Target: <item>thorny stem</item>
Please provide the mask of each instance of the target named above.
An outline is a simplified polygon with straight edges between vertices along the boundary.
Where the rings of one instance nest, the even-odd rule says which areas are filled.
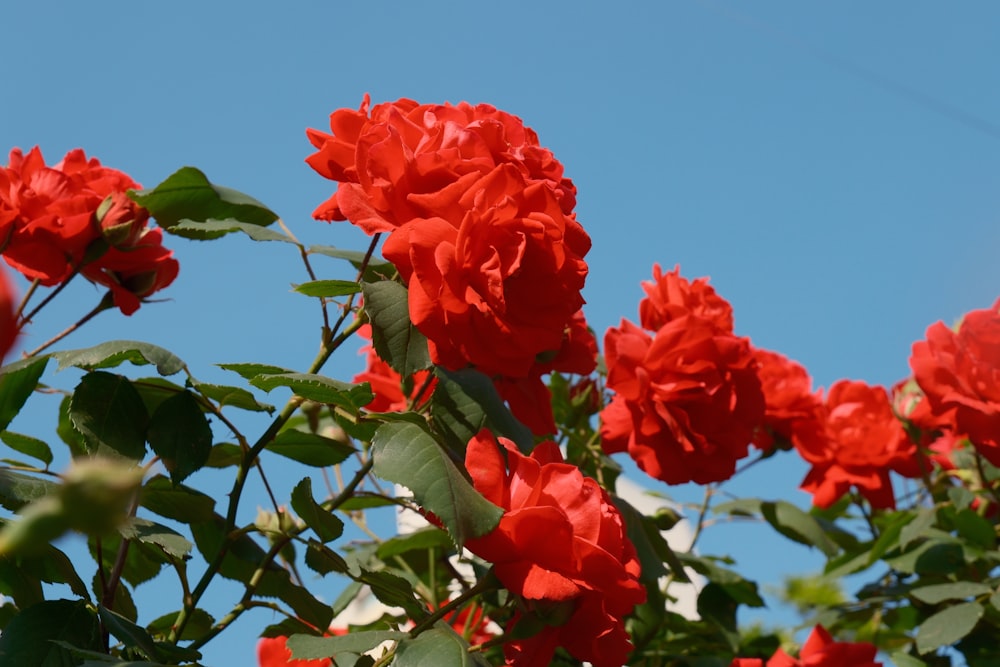
[[[307,273],[312,281],[317,281],[317,276],[313,269],[309,260],[309,254],[303,243],[302,245],[280,217],[277,221],[282,230],[291,238],[298,248]],[[321,298],[320,301],[323,321],[324,331],[329,331],[329,319],[327,307],[327,298]]]

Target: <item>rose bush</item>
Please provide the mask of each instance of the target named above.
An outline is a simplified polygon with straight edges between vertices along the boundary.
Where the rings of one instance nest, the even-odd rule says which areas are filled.
[[[604,335],[604,360],[582,310],[590,239],[573,212],[576,192],[561,165],[518,118],[486,105],[424,105],[408,100],[372,106],[367,97],[359,110],[334,111],[330,133],[309,131],[315,151],[307,162],[339,188],[315,213],[321,219],[348,219],[373,237],[365,253],[302,244],[268,207],[185,166],[150,191],[78,150],[49,167],[38,150],[15,152],[0,173],[0,255],[29,282],[21,301],[0,273],[0,353],[8,353],[21,329],[78,274],[108,289],[96,308],[0,372],[0,664],[199,665],[204,647],[242,618],[271,618],[258,647],[261,666],[351,664],[357,667],[617,665],[874,667],[880,650],[901,667],[944,667],[959,652],[971,667],[998,664],[1000,621],[1000,470],[997,466],[1000,305],[968,314],[957,329],[933,325],[910,357],[913,377],[892,389],[844,379],[816,392],[806,368],[735,333],[733,307],[707,282],[655,267],[639,304],[639,324],[624,320]],[[46,351],[106,308],[131,314],[176,278],[179,264],[163,243],[164,233],[209,241],[234,233],[294,252],[309,279],[292,289],[318,301],[320,348],[312,362],[296,370],[258,362],[220,364],[237,384],[199,379],[197,370],[157,344],[122,339],[79,350]],[[782,594],[814,631],[795,658],[783,631],[740,623],[741,608],[765,605],[756,583],[738,574],[731,555],[706,553],[703,533],[750,519],[824,555],[823,572],[788,582]],[[811,466],[802,487],[814,496],[811,510],[778,498],[736,498],[724,481],[793,450]],[[705,484],[703,501],[690,506],[630,494],[617,455],[626,454],[657,481]],[[348,384],[322,374],[333,354],[360,339],[366,367]],[[314,471],[293,485],[273,474],[276,457]],[[146,583],[159,577],[157,608],[176,590],[176,608],[149,616]],[[387,536],[379,512],[392,507],[417,520]],[[873,575],[853,597],[840,588],[845,575]],[[249,489],[263,490],[255,519],[248,520]],[[664,534],[686,519],[693,527],[686,540]],[[53,432],[34,432],[51,400]],[[46,373],[75,367],[71,388]],[[376,601],[371,616],[348,614],[362,600]],[[237,594],[220,593],[219,579],[229,579]],[[910,478],[897,495],[892,473]],[[350,262],[327,274],[330,259]],[[281,408],[268,402],[285,391]]]

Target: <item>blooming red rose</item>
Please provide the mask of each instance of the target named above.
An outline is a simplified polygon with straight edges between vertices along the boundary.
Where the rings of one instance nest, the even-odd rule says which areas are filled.
[[[626,451],[646,473],[671,485],[693,481],[703,484],[727,479],[734,473],[736,462],[747,455],[749,443],[764,414],[764,398],[750,341],[720,331],[713,321],[690,315],[671,320],[652,336],[625,319],[619,328],[609,328],[605,338],[605,354],[608,371],[607,386],[616,394],[601,414],[602,445],[607,454]]]
[[[279,636],[277,637],[263,637],[259,639],[257,646],[258,667],[329,667],[332,663],[328,658],[308,660],[300,660],[292,659],[292,652],[286,645],[287,637]]]
[[[0,365],[15,342],[19,331],[15,310],[17,301],[14,289],[9,278],[4,271],[0,269]]]
[[[545,626],[537,634],[505,644],[505,655],[513,666],[548,665],[557,646],[563,646],[569,653],[598,667],[618,667],[626,662],[630,645],[621,620],[645,599],[645,590],[638,581],[639,565],[635,550],[625,534],[622,517],[596,481],[583,476],[577,467],[564,462],[557,446],[549,441],[537,446],[530,457],[523,456],[509,440],[499,438],[503,453],[490,432],[483,430],[469,443],[465,462],[476,489],[505,512],[498,526],[488,535],[468,541],[466,548],[495,565],[496,576],[522,603],[511,625],[525,621]]]
[[[130,199],[125,192],[140,186],[125,173],[103,166],[96,158],[88,158],[80,148],[70,151],[61,162],[50,167],[46,165],[39,149],[35,147],[26,156],[18,149],[11,150],[9,166],[0,170],[0,231],[3,235],[2,253],[6,261],[29,279],[49,287],[67,280],[78,270],[89,280],[110,288],[116,305],[127,315],[135,312],[143,298],[170,284],[177,275],[178,265],[171,252],[162,246],[162,231],[148,226],[149,213]]]
[[[821,405],[821,401],[812,390],[810,376],[804,367],[780,354],[756,348],[754,354],[758,364],[758,372],[765,400],[765,413],[763,422],[754,435],[754,445],[765,451],[770,449],[778,442],[791,444],[794,432],[816,422]]]
[[[502,164],[511,164],[529,181],[543,181],[551,189],[566,214],[575,207],[575,186],[563,176],[563,167],[548,150],[540,146],[536,134],[517,117],[485,104],[422,104],[406,99],[370,107],[370,98],[366,95],[359,110],[337,109],[330,117],[331,134],[309,129],[306,134],[317,151],[306,160],[320,174],[340,183],[337,192],[314,212],[316,218],[326,220],[349,220],[370,234],[393,229],[415,218],[435,217],[464,195],[480,177]]]
[[[800,429],[793,442],[801,455],[812,467],[801,485],[802,489],[813,494],[814,506],[829,507],[854,486],[876,508],[895,508],[895,502],[889,472],[893,469],[908,476],[918,476],[917,451],[893,411],[885,389],[858,381],[842,380],[831,386],[815,429]]]
[[[414,325],[427,336],[432,361],[452,370],[472,365],[490,376],[527,377],[539,357],[557,353],[562,347],[567,326],[584,303],[581,293],[588,270],[583,258],[591,242],[576,220],[564,214],[551,188],[542,182],[527,183],[516,167],[505,164],[489,172],[465,192],[445,218],[413,219],[395,230],[385,243],[383,253],[398,269],[409,290],[409,312]]]
[[[958,433],[952,411],[942,415],[934,415],[929,402],[917,383],[912,378],[895,384],[892,389],[892,401],[894,412],[909,425],[909,435],[918,445],[919,454],[927,459],[927,470],[933,462],[946,469],[956,468],[953,458],[954,453],[966,446],[967,437]]]
[[[409,396],[404,393],[400,375],[386,362],[380,358],[371,343],[371,324],[364,324],[357,332],[360,337],[370,342],[358,352],[366,357],[366,370],[352,378],[355,383],[368,382],[374,395],[373,400],[366,405],[366,409],[375,412],[400,412],[408,410],[412,399],[417,398],[416,393],[423,390],[421,395],[424,399],[430,396],[436,384],[436,379],[432,378],[430,371],[425,370],[416,372],[413,377],[413,390]],[[431,383],[425,387],[429,377]]]
[[[931,412],[936,418],[953,422],[958,433],[966,434],[980,453],[995,465],[1000,465],[1000,299],[991,308],[969,312],[963,319],[956,332],[939,322],[928,328],[926,340],[914,343],[910,363],[916,381],[926,396]]]
[[[641,283],[647,297],[639,303],[640,322],[645,329],[655,331],[674,319],[690,314],[712,321],[721,332],[733,333],[733,314],[731,305],[717,294],[706,278],[699,278],[692,282],[679,275],[679,266],[675,266],[674,270],[663,274],[659,264],[653,266],[653,281]]]

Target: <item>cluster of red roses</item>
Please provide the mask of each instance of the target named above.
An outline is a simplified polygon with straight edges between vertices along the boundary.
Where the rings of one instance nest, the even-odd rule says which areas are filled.
[[[1000,465],[1000,301],[991,309],[969,313],[957,333],[938,323],[928,330],[928,341],[915,344],[911,361],[917,393],[904,394],[905,382],[896,387],[896,397],[910,396],[906,408],[894,407],[887,390],[858,381],[839,380],[825,393],[812,390],[810,377],[802,366],[774,352],[753,348],[748,339],[734,336],[731,306],[702,279],[689,282],[674,271],[664,274],[655,266],[653,282],[644,284],[647,297],[639,305],[641,327],[624,320],[620,327],[610,329],[605,338],[609,388],[616,393],[601,415],[603,448],[609,453],[627,451],[647,474],[670,484],[728,480],[751,442],[765,451],[777,445],[793,446],[812,467],[802,484],[817,506],[828,507],[854,487],[877,509],[896,506],[889,471],[916,478],[933,463],[948,465],[951,450],[965,437],[990,461]],[[915,442],[904,427],[903,419],[923,430],[925,442]]]
[[[349,220],[369,234],[388,232],[382,254],[395,265],[407,287],[411,321],[428,339],[433,363],[452,370],[473,366],[489,376],[521,421],[538,434],[555,432],[548,391],[540,378],[551,371],[586,374],[595,368],[596,344],[580,311],[587,266],[583,258],[590,248],[590,239],[574,216],[575,188],[552,153],[539,145],[537,136],[516,117],[485,104],[431,105],[404,99],[371,107],[367,95],[358,111],[339,109],[330,116],[331,134],[309,129],[308,137],[318,150],[306,160],[318,173],[340,183],[334,195],[313,213],[319,220]]]
[[[794,658],[780,648],[767,662],[757,658],[735,658],[729,667],[881,667],[881,663],[875,662],[876,648],[872,644],[864,643],[835,642],[823,626],[816,625],[801,650],[798,658]]]
[[[26,156],[18,148],[11,151],[8,165],[0,168],[0,253],[5,261],[29,280],[43,286],[59,286],[79,273],[92,282],[109,288],[115,305],[127,316],[138,310],[142,299],[170,284],[178,274],[178,264],[170,251],[162,246],[162,230],[148,226],[149,213],[128,198],[127,191],[139,187],[127,174],[104,166],[95,158],[88,159],[81,149],[71,150],[57,165],[47,166],[39,148],[35,147]],[[6,341],[19,326],[12,318],[5,319],[2,339]],[[13,299],[5,286],[0,302],[3,317],[7,318],[8,310],[4,304]]]

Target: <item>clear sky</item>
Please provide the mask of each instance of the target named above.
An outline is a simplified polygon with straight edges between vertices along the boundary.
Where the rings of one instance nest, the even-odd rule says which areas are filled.
[[[992,304],[1000,290],[1000,5],[984,1],[949,3],[905,0],[837,3],[698,1],[629,2],[319,2],[116,2],[12,2],[3,8],[0,35],[6,55],[0,104],[0,151],[39,144],[52,163],[77,146],[151,187],[184,164],[200,167],[215,182],[250,193],[278,212],[302,241],[362,249],[366,238],[346,225],[313,222],[309,214],[334,188],[302,162],[311,151],[304,129],[325,128],[332,109],[358,106],[365,91],[377,102],[408,96],[423,102],[488,102],[522,117],[564,164],[579,190],[578,217],[593,238],[585,313],[599,334],[635,311],[654,262],[693,278],[706,275],[735,308],[737,333],[804,363],[820,387],[845,377],[889,385],[907,375],[910,346],[932,322]],[[182,268],[164,303],[148,304],[130,319],[106,313],[65,344],[79,348],[109,338],[145,339],[173,350],[204,380],[236,382],[210,363],[260,360],[302,370],[315,354],[319,324],[315,302],[289,292],[289,283],[307,280],[291,248],[257,245],[242,236],[202,244],[170,237]],[[814,567],[818,559],[769,536],[768,528],[721,528],[706,535],[705,551],[734,554],[741,570],[772,584],[787,570]],[[805,469],[789,455],[732,486],[737,492],[809,502],[796,488]],[[253,664],[253,637],[272,619],[252,614],[205,651],[207,665]],[[84,285],[64,296],[57,317],[39,319],[26,347],[93,307],[100,293]],[[331,365],[331,375],[348,377],[360,363],[350,350]],[[344,265],[321,263],[324,278],[349,278]],[[697,498],[695,489],[667,490],[682,499]]]

